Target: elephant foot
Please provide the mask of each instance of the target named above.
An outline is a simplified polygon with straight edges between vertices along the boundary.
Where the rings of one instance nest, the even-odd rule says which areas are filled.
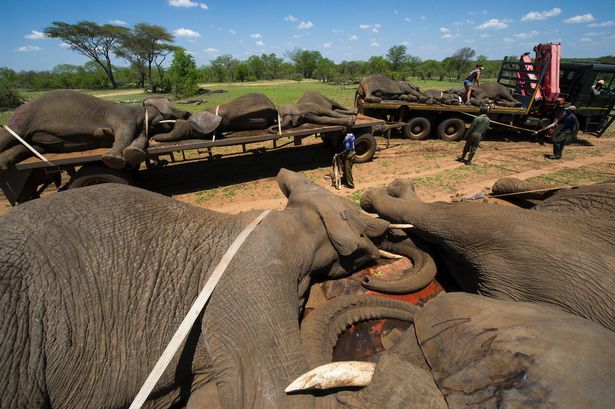
[[[124,150],[123,155],[124,158],[127,163],[132,166],[136,166],[145,161],[147,156],[146,152],[139,148],[133,147],[129,147]]]
[[[104,155],[103,154],[102,160],[105,165],[113,169],[124,169],[126,166],[126,161],[123,156],[113,153],[108,153]]]

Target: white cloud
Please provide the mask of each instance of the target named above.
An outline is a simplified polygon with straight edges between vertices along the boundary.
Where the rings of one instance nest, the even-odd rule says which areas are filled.
[[[24,38],[32,40],[38,40],[45,39],[49,38],[45,35],[45,33],[34,30],[32,30],[30,34],[25,35]]]
[[[581,42],[591,42],[592,40],[592,39],[588,37],[584,37],[578,40]]]
[[[531,31],[529,32],[524,32],[515,34],[512,36],[518,39],[528,39],[536,36],[540,33],[536,31]]]
[[[123,26],[127,25],[127,22],[122,20],[116,19],[114,20],[109,20],[109,23],[113,25],[116,25]]]
[[[453,25],[456,26],[464,25],[469,24],[467,25],[475,24],[475,21],[467,19],[464,19],[466,20],[454,22]]]
[[[606,35],[609,33],[605,32],[587,32],[589,33],[585,33],[584,36],[599,36]]]
[[[298,18],[292,15],[288,15],[283,18],[286,21],[294,22],[298,21]]]
[[[552,9],[539,12],[537,11],[531,11],[521,18],[521,21],[524,22],[540,20],[544,20],[550,17],[553,17],[561,14],[561,9],[557,8]]]
[[[428,18],[425,16],[421,16],[420,19],[424,21],[425,20]]]
[[[490,36],[490,35],[486,33],[482,33],[481,35],[480,33],[480,37],[485,38],[489,38]]]
[[[259,33],[254,33],[250,35],[250,37],[255,39],[262,38],[261,34]]]
[[[451,32],[449,31],[451,30],[445,27],[441,27],[439,28],[440,32],[445,33]]]
[[[326,48],[330,48],[332,47],[332,43],[331,42],[327,42],[323,44],[323,47]]]
[[[456,34],[446,33],[441,36],[442,39],[453,39],[459,37],[459,34]]]
[[[168,0],[169,5],[175,7],[189,8],[198,6],[198,3],[190,0]]]
[[[204,51],[207,53],[218,53],[219,51],[219,50],[215,48],[210,47],[203,50]]]
[[[615,25],[615,22],[611,20],[607,21],[599,23],[592,23],[587,26],[589,27],[607,27]]]
[[[579,15],[563,20],[566,23],[571,24],[590,23],[594,21],[595,21],[595,19],[591,13],[588,13],[583,15]]]
[[[231,29],[229,29],[228,32],[233,35],[236,35],[237,33],[235,30]]]
[[[407,17],[406,18],[405,16],[404,21],[409,22],[413,21],[412,20],[411,18]]]
[[[201,9],[208,10],[209,8],[206,4],[202,3],[199,4],[199,5]]]
[[[29,45],[24,46],[20,47],[14,51],[21,52],[33,52],[40,51],[41,49],[41,47]]]
[[[310,29],[314,27],[314,24],[310,21],[301,21],[299,25],[298,24],[297,29],[301,30],[306,29]]]
[[[473,28],[481,30],[488,29],[503,29],[509,26],[508,25],[504,20],[503,20],[495,19],[491,19],[486,22]]]
[[[373,41],[370,43],[370,47],[378,47],[381,45],[375,41]]]
[[[70,48],[71,46],[71,45],[63,42],[59,44],[59,47],[64,48]]]
[[[259,47],[264,47],[265,45],[263,41],[262,40],[258,40],[255,44]]]
[[[174,30],[174,35],[178,37],[190,38],[192,39],[201,37],[201,34],[198,32],[183,27],[178,29]]]
[[[506,42],[510,43],[515,42],[516,42],[516,40],[512,38],[504,38],[503,41]]]
[[[345,30],[334,28],[332,28],[331,31],[336,34],[339,33],[343,32]]]
[[[404,41],[399,44],[406,46],[408,46],[411,44],[407,41]]]
[[[359,39],[356,35],[351,35],[353,36],[349,37],[350,42],[351,41],[355,41]]]
[[[379,29],[375,27],[371,29],[371,32],[375,33],[379,33]]]
[[[362,29],[367,29],[371,28],[371,25],[367,24],[362,24],[358,26]]]

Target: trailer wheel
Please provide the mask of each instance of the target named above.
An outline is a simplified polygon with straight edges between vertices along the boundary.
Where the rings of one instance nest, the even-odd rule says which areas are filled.
[[[87,165],[87,164],[80,168],[70,180],[68,185],[68,189],[76,188],[106,183],[116,183],[129,185],[133,184],[132,176],[126,171],[116,169],[112,169],[106,166],[98,164]]]
[[[441,139],[453,142],[454,141],[458,141],[463,135],[465,131],[465,123],[462,119],[458,118],[448,118],[441,122],[438,128],[438,135]]]
[[[368,133],[367,134],[363,134],[357,137],[355,141],[355,163],[364,163],[370,161],[373,157],[376,151],[377,144],[376,140],[372,134]]]
[[[422,140],[427,139],[430,134],[431,130],[431,123],[429,119],[424,117],[416,117],[409,120],[403,128],[403,134],[405,138],[413,140]]]

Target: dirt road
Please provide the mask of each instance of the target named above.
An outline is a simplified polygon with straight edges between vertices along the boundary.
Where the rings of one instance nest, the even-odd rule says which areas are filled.
[[[463,147],[462,143],[453,143],[435,140],[417,142],[403,139],[391,139],[391,146],[385,150],[386,141],[379,137],[379,148],[373,162],[355,165],[355,190],[344,189],[337,191],[330,184],[331,152],[314,138],[306,138],[307,145],[295,148],[286,148],[263,153],[259,151],[212,161],[199,161],[169,166],[158,170],[142,172],[137,179],[139,186],[200,206],[215,210],[233,213],[256,208],[282,208],[286,200],[279,189],[275,177],[281,167],[300,172],[309,179],[337,194],[356,202],[365,189],[383,187],[396,178],[413,178],[419,196],[428,201],[447,200],[460,195],[470,195],[487,191],[498,178],[506,176],[539,180],[560,186],[578,185],[615,178],[615,130],[611,129],[600,139],[587,135],[580,135],[584,141],[593,145],[574,144],[566,147],[563,160],[553,161],[545,158],[544,154],[551,153],[551,145],[541,145],[524,138],[510,136],[506,141],[502,136],[483,141],[472,166],[467,166],[455,161]],[[11,207],[5,199],[0,207],[0,214],[6,213]]]

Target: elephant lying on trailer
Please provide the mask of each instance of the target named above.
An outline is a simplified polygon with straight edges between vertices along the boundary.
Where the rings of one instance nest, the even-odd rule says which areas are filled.
[[[175,121],[173,125],[169,123],[167,131],[158,131],[154,136],[154,140],[161,142],[174,141],[184,139],[196,139],[206,137],[215,133],[232,132],[251,130],[266,129],[274,124],[277,119],[277,110],[272,101],[262,93],[249,93],[224,104],[191,114],[187,119]]]
[[[381,74],[376,74],[368,77],[361,82],[357,89],[357,96],[369,103],[378,103],[384,100],[398,100],[410,102],[426,102],[428,97],[421,92],[418,87],[404,81],[395,81]]]
[[[508,89],[508,88],[501,84],[496,82],[483,82],[478,86],[472,87],[472,96],[479,100],[487,99],[494,102],[495,104],[510,107],[516,107],[521,106],[521,103],[514,98]]]
[[[426,102],[428,104],[441,103],[449,105],[458,105],[463,103],[462,97],[455,93],[451,93],[446,91],[442,91],[433,89],[422,90],[422,92],[425,96],[429,98]]]
[[[210,211],[130,186],[106,184],[65,191],[18,206],[0,220],[0,407],[5,408],[125,408],[130,403],[219,260],[233,240],[258,213],[253,212],[231,215]],[[279,187],[289,199],[285,210],[271,212],[250,235],[231,262],[184,345],[158,383],[147,404],[149,408],[168,407],[186,399],[192,391],[205,387],[214,388],[223,408],[311,408],[314,402],[312,397],[285,395],[284,388],[297,376],[309,369],[302,347],[299,329],[299,310],[312,280],[338,277],[379,256],[379,248],[404,254],[398,243],[390,249],[386,231],[390,223],[364,215],[352,202],[334,195],[297,174],[283,169],[278,176]]]
[[[318,368],[294,382],[288,390],[323,389],[338,386],[368,386],[359,391],[345,391],[317,399],[317,408],[418,408],[443,409],[521,407],[568,408],[610,408],[615,398],[615,334],[595,323],[544,304],[496,300],[481,296],[463,293],[448,293],[429,301],[422,309],[404,302],[373,296],[342,296],[317,308],[302,321],[301,332],[309,366]],[[350,325],[367,319],[376,320],[380,318],[402,320],[413,324],[405,333],[397,330],[386,335],[389,343],[397,341],[394,346],[376,357],[376,363],[356,363],[347,370],[343,379],[331,380],[330,373],[348,363],[340,362],[330,363],[338,336]]]
[[[101,148],[110,148],[102,157],[103,162],[108,166],[115,169],[122,169],[127,165],[135,166],[145,160],[145,150],[147,146],[146,127],[156,127],[161,120],[184,118],[188,116],[188,112],[174,109],[166,98],[150,98],[145,100],[142,106],[121,104],[70,90],[49,91],[32,101],[18,107],[9,118],[7,125],[40,152],[70,152]],[[10,166],[34,154],[20,143],[6,129],[0,128],[0,170],[5,170]],[[144,124],[146,110],[148,114],[148,124]]]
[[[285,129],[291,127],[297,127],[305,123],[324,125],[336,125],[349,127],[353,125],[355,121],[357,110],[345,108],[335,101],[324,96],[318,92],[310,91],[306,91],[300,98],[295,105],[280,106],[279,113],[281,119],[280,128]],[[278,132],[278,126],[272,126],[269,131],[273,133]]]

